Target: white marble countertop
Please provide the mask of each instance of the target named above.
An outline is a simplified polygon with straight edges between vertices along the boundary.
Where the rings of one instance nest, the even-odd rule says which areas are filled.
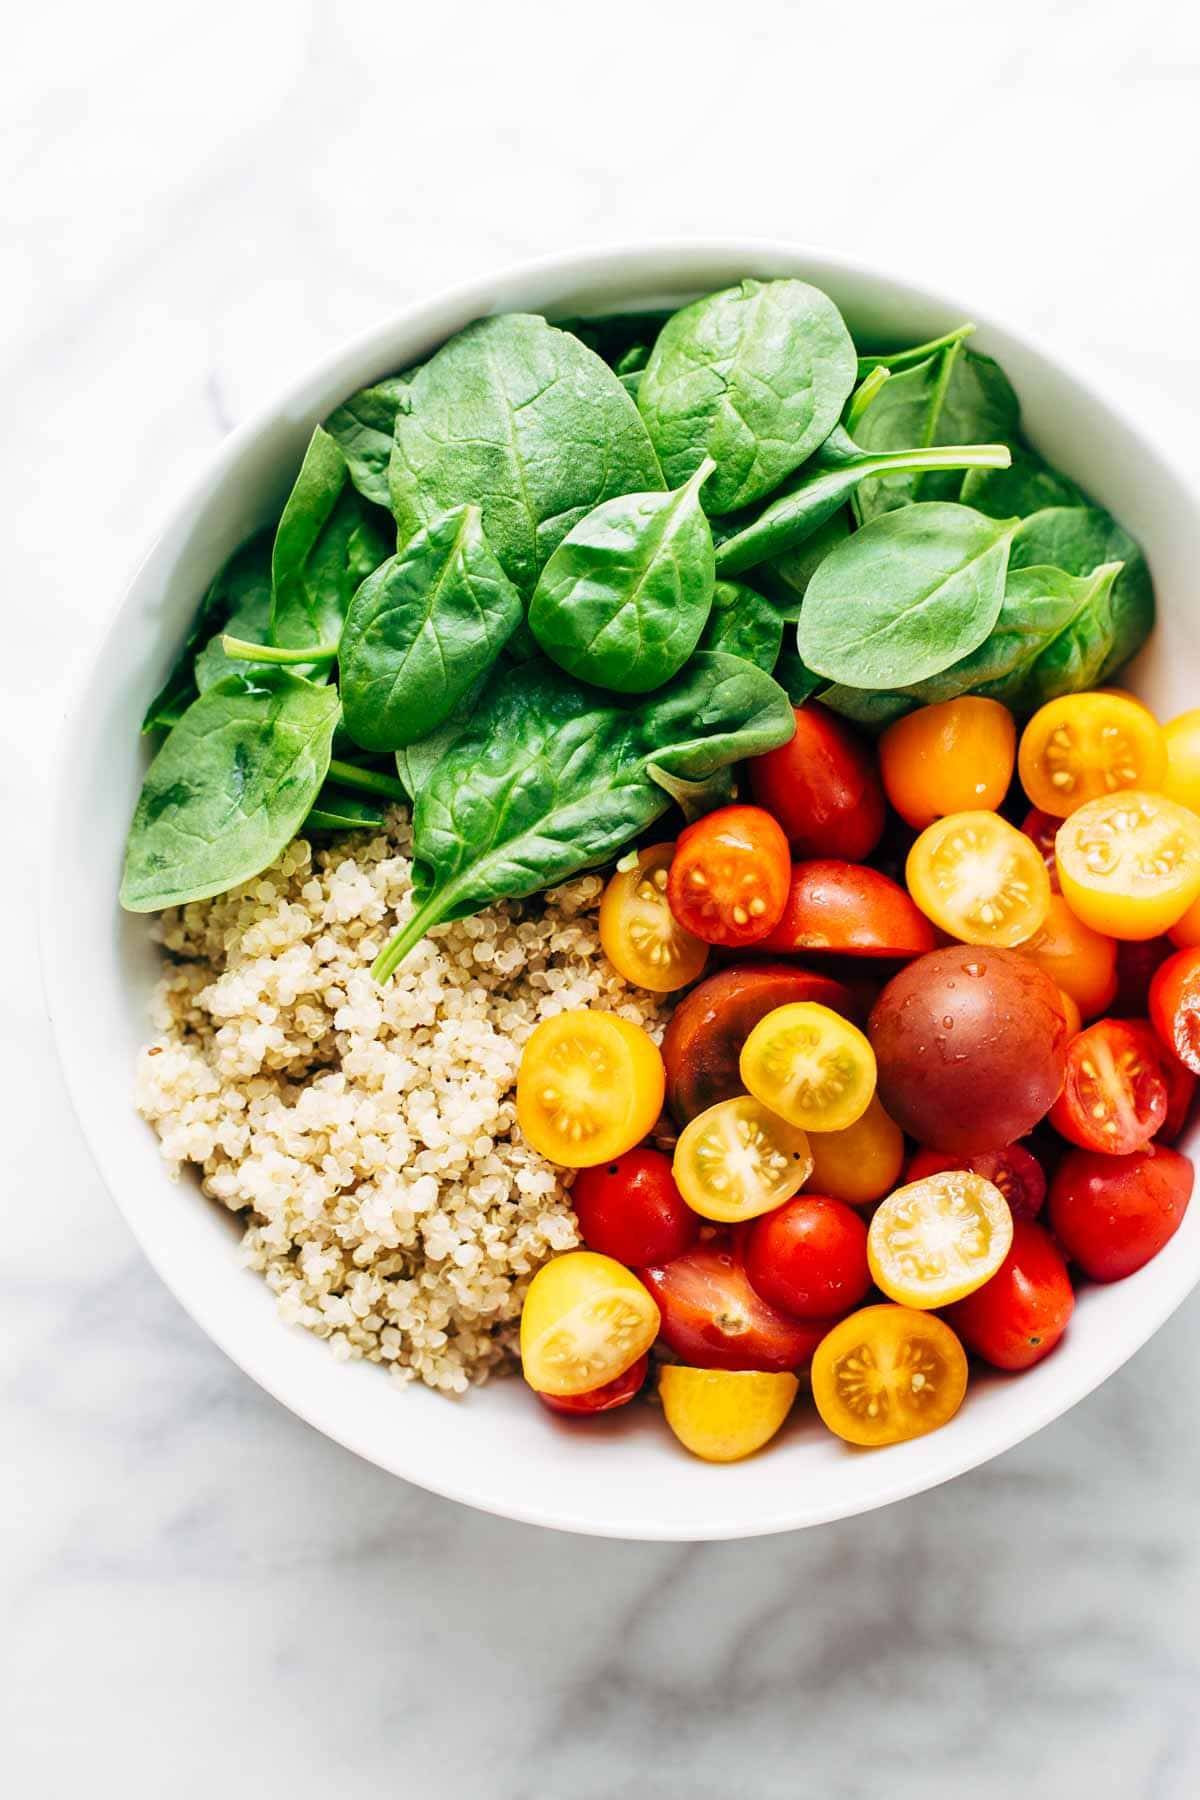
[[[772,0],[734,9],[704,1],[391,7],[271,0],[92,7],[52,0],[27,10],[0,66],[6,227],[0,240],[7,648],[0,722],[12,961],[4,983],[5,1205],[0,1247],[0,1760],[12,1794],[192,1799],[368,1793],[520,1800],[888,1795],[888,1800],[1007,1800],[1020,1793],[1182,1800],[1200,1791],[1199,1306],[1189,1304],[1136,1360],[1073,1414],[1009,1456],[941,1491],[876,1515],[779,1540],[678,1548],[569,1539],[471,1514],[362,1465],[290,1417],[224,1360],[161,1289],[99,1185],[65,1105],[37,992],[30,861],[55,707],[167,500],[219,436],[306,360],[421,290],[503,259],[642,235],[786,235],[867,256],[976,297],[1090,364],[1197,475],[1196,196],[1200,15],[1174,0],[1017,0],[984,9],[944,0],[821,8]]]

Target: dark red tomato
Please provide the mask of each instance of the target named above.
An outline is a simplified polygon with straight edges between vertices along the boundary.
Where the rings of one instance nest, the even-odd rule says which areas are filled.
[[[762,949],[774,952],[828,952],[870,957],[912,958],[933,949],[938,941],[932,926],[899,884],[873,869],[843,861],[815,860],[795,865],[785,906],[778,924],[762,942]]]
[[[1169,1050],[1160,1044],[1159,1051],[1162,1068],[1167,1087],[1167,1109],[1164,1121],[1156,1135],[1156,1143],[1172,1145],[1188,1124],[1198,1078]]]
[[[1149,994],[1149,1011],[1151,1022],[1160,1040],[1195,1074],[1200,1074],[1200,947],[1176,951],[1158,967],[1151,980]]]
[[[648,1368],[648,1355],[643,1354],[626,1372],[602,1386],[584,1393],[572,1396],[554,1396],[539,1392],[537,1396],[547,1408],[556,1413],[569,1416],[589,1416],[613,1410],[626,1404],[636,1396],[644,1384]]]
[[[754,944],[765,938],[779,921],[787,898],[791,862],[784,833],[770,814],[758,807],[734,804],[709,813],[685,828],[678,838],[668,877],[667,898],[672,915],[681,926],[706,943],[736,948]]]
[[[1159,966],[1173,953],[1174,947],[1167,937],[1138,941],[1126,940],[1117,942],[1116,951],[1117,990],[1108,1011],[1113,1017],[1145,1019],[1147,1015],[1150,983]]]
[[[1052,892],[1061,892],[1058,874],[1055,847],[1055,838],[1063,820],[1033,807],[1027,812],[1020,827],[1021,831],[1033,841],[1043,857],[1050,879]]]
[[[1007,1202],[1014,1219],[1033,1220],[1044,1206],[1047,1186],[1045,1173],[1038,1159],[1023,1145],[1012,1144],[1002,1148],[959,1157],[922,1148],[916,1150],[909,1162],[905,1176],[906,1183],[912,1183],[933,1174],[955,1169],[966,1169],[989,1181],[998,1188]]]
[[[993,1366],[1008,1371],[1026,1370],[1049,1354],[1063,1336],[1074,1310],[1075,1300],[1065,1260],[1047,1231],[1026,1219],[1015,1220],[1012,1244],[1007,1256],[994,1276],[972,1294],[948,1307],[942,1315],[967,1347]]]
[[[661,1307],[661,1340],[690,1366],[749,1371],[782,1372],[806,1367],[817,1344],[829,1329],[829,1320],[808,1324],[786,1316],[756,1294],[736,1253],[730,1248],[697,1246],[667,1264],[637,1271]]]
[[[1091,1278],[1102,1283],[1121,1279],[1137,1271],[1159,1253],[1181,1225],[1193,1188],[1192,1162],[1170,1148],[1152,1145],[1118,1158],[1084,1150],[1072,1150],[1063,1159],[1049,1187],[1049,1223],[1067,1255]]]
[[[684,1201],[673,1178],[671,1159],[657,1150],[639,1146],[611,1162],[580,1170],[571,1190],[571,1200],[585,1245],[630,1267],[667,1261],[685,1251],[698,1237],[699,1219]]]
[[[699,984],[675,1007],[661,1046],[666,1069],[666,1100],[672,1116],[680,1128],[710,1106],[744,1092],[738,1065],[741,1049],[754,1026],[775,1008],[797,1001],[815,1001],[858,1023],[863,1015],[846,987],[834,979],[790,965],[763,963],[722,970]]]
[[[1103,1019],[1085,1028],[1068,1043],[1064,1086],[1049,1113],[1050,1124],[1070,1142],[1082,1148],[1120,1156],[1144,1147],[1159,1130],[1167,1114],[1168,1090],[1157,1041],[1149,1026],[1137,1021]]]
[[[859,863],[871,854],[881,838],[886,814],[883,792],[873,753],[842,720],[815,702],[795,710],[796,733],[787,744],[748,761],[746,767],[753,799],[779,820],[795,857],[827,856]]]
[[[861,1216],[848,1204],[816,1194],[802,1194],[749,1224],[744,1245],[745,1272],[758,1295],[789,1316],[827,1322],[854,1309],[872,1287],[867,1256],[867,1228]]]

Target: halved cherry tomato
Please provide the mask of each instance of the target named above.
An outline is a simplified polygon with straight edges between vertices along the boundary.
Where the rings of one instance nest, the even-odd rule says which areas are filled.
[[[655,992],[671,992],[692,982],[701,975],[709,955],[709,946],[683,928],[674,917],[667,900],[668,872],[675,853],[674,843],[663,843],[638,852],[636,866],[619,870],[609,879],[602,899],[598,922],[602,948],[617,972],[633,984]]]
[[[1113,939],[1094,931],[1077,918],[1061,895],[1052,894],[1043,923],[1032,937],[1018,946],[1019,953],[1036,963],[1056,984],[1075,1001],[1084,1017],[1092,1017],[1107,1010],[1116,992],[1117,943]]]
[[[1117,943],[1116,972],[1116,992],[1110,1006],[1104,1009],[1113,1017],[1145,1019],[1148,1013],[1149,986],[1156,970],[1172,953],[1172,943],[1169,937],[1162,936],[1150,939],[1121,941]]]
[[[920,708],[887,727],[879,741],[880,768],[889,801],[904,820],[918,831],[949,813],[998,809],[1010,786],[1016,754],[1016,731],[1011,712],[995,700],[969,696]]]
[[[752,1286],[760,1296],[788,1315],[806,1319],[828,1319],[842,1316],[862,1301],[872,1284],[867,1261],[867,1230],[862,1218],[845,1203],[820,1195],[806,1193],[754,1221],[748,1229],[743,1246],[744,1265]]]
[[[968,1374],[966,1356],[952,1329],[933,1314],[898,1306],[882,1305],[860,1309],[832,1329],[822,1340],[814,1354],[811,1373],[813,1398],[825,1426],[847,1442],[871,1448],[900,1442],[937,1430],[956,1414],[965,1394]]]
[[[1021,825],[1022,832],[1031,839],[1041,854],[1047,870],[1052,892],[1057,894],[1060,890],[1055,849],[1055,838],[1062,821],[1059,817],[1032,807],[1026,815]]]
[[[834,860],[817,860],[797,864],[792,871],[790,887],[782,917],[761,948],[777,952],[828,952],[867,957],[912,958],[933,949],[938,941],[932,927],[901,886],[874,869]]]
[[[1159,788],[1166,769],[1166,748],[1163,733],[1150,711],[1130,696],[1110,690],[1063,696],[1044,705],[1030,720],[1021,738],[1018,761],[1021,782],[1032,806],[1064,818],[1087,802],[1111,797],[1123,790]]]
[[[1158,968],[1150,984],[1149,1005],[1151,1023],[1161,1042],[1193,1073],[1200,1074],[1200,948],[1177,951]]]
[[[868,1252],[871,1274],[882,1292],[903,1305],[924,1308],[942,1307],[982,1286],[999,1269],[1012,1241],[1012,1216],[1002,1195],[992,1183],[969,1171],[955,1170],[932,1175],[899,1189],[878,1206],[868,1230]]]
[[[750,1095],[742,1095],[715,1105],[688,1123],[679,1137],[674,1154],[673,1174],[686,1203],[702,1217],[722,1223],[737,1223],[773,1209],[798,1191],[811,1171],[812,1161],[805,1132],[769,1111]]]
[[[1160,1056],[1168,1094],[1166,1115],[1154,1141],[1160,1144],[1173,1144],[1188,1124],[1197,1085],[1197,1076],[1190,1070],[1165,1046],[1160,1044]]]
[[[524,1378],[537,1392],[561,1396],[586,1394],[617,1379],[647,1352],[659,1332],[659,1309],[644,1283],[613,1259],[587,1251],[573,1251],[552,1260],[536,1272],[526,1294],[520,1323],[520,1348]]]
[[[1075,1299],[1066,1264],[1051,1236],[1041,1227],[1023,1219],[1014,1223],[1013,1243],[1002,1265],[989,1282],[947,1309],[946,1320],[967,1347],[994,1367],[1010,1371],[1025,1370],[1045,1358],[1060,1340],[1074,1311]]]
[[[768,936],[782,916],[788,893],[791,859],[781,825],[760,807],[734,805],[716,809],[686,827],[679,837],[669,872],[667,894],[672,914],[685,929],[704,942],[737,948],[758,942]]]
[[[697,1217],[681,1196],[673,1177],[670,1159],[660,1151],[638,1146],[609,1163],[581,1170],[571,1190],[571,1201],[585,1246],[630,1266],[662,1262],[682,1253],[695,1241],[699,1228]]]
[[[649,1361],[648,1354],[644,1354],[622,1374],[602,1386],[577,1395],[565,1396],[538,1392],[538,1399],[553,1412],[567,1416],[590,1416],[614,1410],[632,1401],[640,1391],[646,1379]]]
[[[839,981],[786,964],[762,963],[724,969],[710,976],[678,1004],[668,1024],[661,1047],[666,1069],[667,1104],[679,1127],[710,1106],[744,1091],[738,1066],[742,1045],[757,1022],[777,1007],[795,1001],[814,1001],[855,1020],[862,1015],[848,988]]]
[[[919,1147],[910,1159],[905,1175],[907,1185],[919,1182],[930,1176],[957,1169],[966,1170],[981,1177],[1000,1191],[1014,1219],[1034,1219],[1042,1209],[1047,1191],[1046,1176],[1038,1159],[1024,1145],[1012,1144],[1002,1149],[957,1156]]]
[[[781,824],[794,856],[837,856],[853,862],[863,861],[878,844],[886,818],[883,793],[872,753],[844,721],[814,701],[795,709],[796,733],[787,744],[747,761],[746,770],[754,800]]]
[[[1190,1160],[1167,1147],[1153,1145],[1119,1158],[1082,1150],[1068,1152],[1050,1184],[1049,1223],[1067,1255],[1091,1278],[1102,1283],[1118,1280],[1136,1272],[1160,1252],[1182,1223],[1192,1192],[1194,1173]]]
[[[1063,823],[1055,843],[1063,894],[1072,911],[1093,929],[1120,939],[1151,939],[1170,929],[1200,896],[1200,817],[1153,792],[1128,792],[1110,799],[1091,800]]]
[[[1046,918],[1052,894],[1043,860],[1030,839],[994,812],[976,811],[950,814],[924,830],[909,853],[906,869],[908,887],[916,904],[936,925],[966,943],[1014,948],[1034,936]]]
[[[1082,1148],[1121,1156],[1144,1146],[1158,1131],[1166,1117],[1168,1093],[1156,1041],[1147,1024],[1105,1018],[1082,1031],[1068,1044],[1065,1086],[1049,1112],[1049,1122],[1066,1140]]]
[[[1200,811],[1200,709],[1193,709],[1167,722],[1163,728],[1166,753],[1166,772],[1162,782],[1162,791],[1170,798],[1194,811]]]
[[[659,1373],[659,1391],[666,1423],[683,1446],[702,1460],[728,1464],[753,1454],[777,1434],[792,1408],[799,1385],[793,1374],[666,1366]]]
[[[661,1309],[661,1340],[689,1364],[700,1367],[739,1370],[788,1371],[806,1367],[828,1324],[804,1323],[785,1316],[755,1293],[734,1250],[700,1244],[665,1265],[638,1270]]]
[[[744,1045],[739,1064],[742,1080],[761,1105],[801,1130],[842,1131],[863,1115],[874,1092],[876,1079],[875,1055],[865,1034],[839,1014],[814,1002],[797,1002],[776,1009],[756,1025]]]
[[[904,1139],[901,1131],[884,1110],[877,1096],[873,1096],[865,1112],[851,1125],[839,1131],[808,1133],[814,1168],[805,1187],[855,1206],[875,1202],[893,1189],[904,1163]]]
[[[553,1016],[539,1023],[524,1047],[517,1080],[517,1111],[521,1130],[532,1146],[550,1160],[575,1168],[608,1162],[633,1147],[652,1129],[662,1109],[666,1079],[660,1053],[643,1028],[610,1012],[582,1009]]]

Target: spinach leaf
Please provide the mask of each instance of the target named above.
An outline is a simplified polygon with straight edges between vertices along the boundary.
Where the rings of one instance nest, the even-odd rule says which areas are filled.
[[[671,316],[670,309],[619,313],[553,321],[559,329],[571,332],[620,375],[642,368],[650,348],[662,327]],[[628,362],[630,356],[641,359]]]
[[[633,493],[602,503],[570,530],[543,569],[530,604],[528,622],[534,637],[551,660],[578,679],[621,693],[641,693],[659,687],[680,670],[695,648],[710,612],[714,578],[712,533],[700,500],[700,489],[715,467],[707,458],[689,481],[673,492]]]
[[[1097,681],[1105,681],[1140,649],[1153,627],[1156,612],[1153,585],[1145,556],[1133,538],[1102,507],[1051,507],[1032,515],[1021,524],[1014,538],[1012,560],[1016,568],[1050,563],[1074,575],[1087,574],[1106,562],[1120,561],[1123,565],[1114,585],[1111,602],[1111,645]]]
[[[803,281],[789,280],[749,281],[698,301],[674,314],[659,334],[641,381],[637,400],[669,483],[675,487],[690,478],[708,455],[716,461],[717,471],[704,497],[707,509],[721,515],[764,497],[799,466],[830,434],[855,383],[856,359],[852,340],[833,301]]]
[[[851,688],[841,684],[820,685],[813,695],[823,705],[866,730],[880,732],[897,719],[912,711],[918,703],[911,693]]]
[[[385,823],[385,815],[379,807],[345,794],[327,784],[321,790],[301,829],[303,833],[319,830],[328,831],[379,830]]]
[[[277,527],[272,557],[271,644],[286,648],[338,642],[350,599],[361,581],[385,559],[391,549],[378,513],[350,485],[346,458],[328,433],[317,427]]]
[[[249,664],[229,658],[221,642],[225,634],[256,643],[265,643],[269,629],[271,607],[270,536],[263,534],[238,556],[238,567],[230,569],[226,592],[232,604],[220,632],[216,632],[198,654],[195,661],[195,678],[197,690],[202,693],[231,673],[250,673]]]
[[[832,550],[810,580],[798,627],[797,649],[804,663],[830,680],[854,687],[886,689],[906,686],[937,673],[978,646],[993,627],[1002,603],[1009,548],[1017,522],[997,522],[958,505],[930,501],[880,516]]]
[[[886,367],[878,366],[871,369],[863,378],[851,395],[844,410],[841,423],[845,430],[852,438],[864,414],[877,397],[880,390],[890,378],[890,372]]]
[[[546,560],[572,526],[598,503],[623,493],[662,489],[661,472],[637,408],[617,376],[574,336],[533,315],[514,314],[480,321],[457,335],[415,373],[397,418],[388,481],[401,544],[440,514],[467,503],[481,506],[485,534],[509,579],[527,599]]]
[[[399,553],[366,578],[353,596],[341,641],[340,683],[346,728],[364,749],[388,751],[413,743],[440,725],[497,657],[523,617],[522,601],[485,540],[478,506],[464,506],[447,513],[413,536]]]
[[[768,673],[773,671],[780,655],[785,620],[783,612],[768,599],[744,584],[721,581],[714,584],[711,611],[699,644],[701,650],[722,652],[743,658]]]
[[[1010,469],[1004,470],[972,470],[962,480],[961,502],[995,518],[1025,517],[1043,509],[1063,506],[1072,507],[1087,504],[1086,496],[1070,479],[1052,468],[1035,452],[1025,447],[1014,447]]]
[[[924,447],[994,443],[1011,445],[1019,436],[1019,408],[1015,394],[994,360],[966,351],[957,340],[933,356],[894,374],[859,421],[857,440],[862,450],[880,452],[915,446]],[[956,498],[962,482],[959,475],[900,470],[860,485],[853,499],[857,516],[863,524],[883,512],[910,504],[917,499]]]
[[[239,547],[215,575],[195,615],[182,648],[164,684],[147,709],[141,728],[142,732],[171,729],[198,693],[198,659],[203,662],[205,645],[215,637],[218,647],[220,634],[232,617],[261,603],[264,592],[269,606],[271,532],[258,533]]]
[[[834,547],[850,536],[852,523],[849,509],[843,506],[797,548],[769,558],[755,568],[755,579],[769,597],[785,621],[795,622],[799,618],[804,596],[815,570]]]
[[[787,696],[771,678],[740,659],[700,652],[678,679],[637,705],[612,703],[545,663],[524,665],[498,677],[454,747],[437,764],[413,806],[416,911],[380,955],[373,969],[378,980],[387,981],[411,948],[437,923],[471,914],[501,898],[520,898],[608,860],[671,804],[664,780],[706,783],[729,763],[786,742],[795,726]]]
[[[893,372],[907,369],[956,344],[973,334],[976,326],[968,321],[942,336],[918,345],[887,352],[861,354],[858,358],[858,376],[860,381],[878,367]]]
[[[388,470],[395,429],[395,420],[414,369],[361,390],[335,410],[325,422],[324,429],[337,445],[345,459],[350,479],[357,490],[368,500],[386,509],[390,506]]]
[[[148,912],[225,892],[266,868],[300,829],[326,776],[340,706],[334,689],[315,685],[282,669],[271,668],[257,673],[252,683],[237,675],[225,678],[195,700],[165,741],[148,769],[130,829],[120,893],[121,906],[132,912]]]

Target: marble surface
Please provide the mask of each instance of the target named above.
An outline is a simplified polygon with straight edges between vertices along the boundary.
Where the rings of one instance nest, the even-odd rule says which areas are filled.
[[[1200,1791],[1200,1436],[1195,1429],[1200,1307],[1192,1303],[1104,1390],[1036,1440],[948,1488],[877,1515],[782,1539],[677,1548],[568,1539],[472,1514],[364,1467],[283,1412],[212,1349],[155,1280],[101,1188],[65,1106],[38,994],[30,858],[57,707],[161,508],[220,436],[312,355],[426,288],[506,258],[647,234],[778,234],[870,256],[987,302],[1096,370],[1198,476],[1195,179],[1200,89],[1200,16],[1173,0],[1011,0],[1001,9],[934,0],[849,6],[669,4],[380,6],[268,0],[92,7],[42,0],[0,62],[0,322],[7,591],[0,780],[10,830],[4,903],[12,952],[3,985],[4,1229],[0,1236],[0,1748],[8,1791],[32,1797],[387,1794],[597,1800],[613,1795],[1007,1800],[1019,1793],[1181,1800]]]

